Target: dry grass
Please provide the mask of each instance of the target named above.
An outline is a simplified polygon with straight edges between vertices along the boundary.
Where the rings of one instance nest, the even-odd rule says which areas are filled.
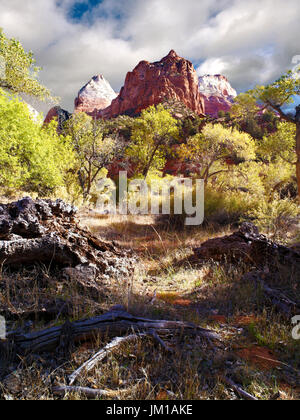
[[[142,338],[131,344],[123,345],[92,371],[82,376],[76,385],[111,390],[111,399],[170,400],[219,399],[238,399],[234,392],[221,380],[224,375],[229,375],[247,391],[261,399],[269,399],[280,391],[280,399],[300,399],[299,367],[300,351],[299,343],[291,338],[291,324],[265,305],[262,293],[252,285],[240,281],[246,267],[234,267],[209,264],[199,267],[179,264],[190,253],[193,247],[214,236],[221,236],[230,232],[226,229],[198,229],[175,232],[156,225],[153,217],[99,217],[90,213],[82,213],[81,222],[95,234],[134,250],[139,256],[134,276],[127,282],[115,280],[103,285],[103,294],[96,300],[62,279],[57,278],[44,267],[37,268],[34,278],[24,271],[17,273],[3,272],[0,289],[1,305],[10,305],[17,310],[31,307],[38,308],[41,297],[49,299],[54,296],[70,303],[72,309],[71,320],[102,313],[115,304],[124,304],[132,314],[157,318],[191,321],[204,327],[214,328],[221,334],[222,342],[215,345],[185,337],[164,337],[168,345],[174,349],[174,355],[165,354],[148,338]],[[14,371],[14,376],[2,382],[2,397],[8,399],[53,399],[50,386],[57,383],[64,384],[68,375],[108,342],[104,337],[96,342],[76,348],[67,360],[55,355],[30,356],[6,367],[7,372]],[[281,285],[300,299],[299,279],[291,277]],[[83,399],[79,394],[69,394],[64,399]],[[65,318],[61,316],[50,325],[64,322]],[[261,354],[270,356],[268,360],[260,359]],[[33,327],[40,328],[42,323],[36,322]],[[262,353],[253,353],[255,348],[260,348]],[[262,369],[262,360],[266,368]]]

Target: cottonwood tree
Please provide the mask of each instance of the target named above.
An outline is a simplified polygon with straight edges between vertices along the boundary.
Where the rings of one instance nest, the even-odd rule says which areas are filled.
[[[37,66],[32,52],[26,52],[20,42],[14,38],[8,39],[0,27],[0,59],[1,63],[0,80],[0,87],[13,93],[22,94],[26,94],[37,98],[41,100],[58,100],[52,97],[50,91],[37,80],[37,78],[41,68]]]
[[[289,71],[273,83],[266,86],[257,86],[255,89],[248,92],[249,95],[266,108],[270,108],[277,112],[281,119],[295,126],[295,133],[294,148],[296,156],[295,160],[293,162],[296,168],[296,174],[298,189],[298,196],[300,201],[300,105],[295,108],[296,113],[292,116],[289,112],[285,111],[284,107],[295,102],[295,97],[300,96],[300,75],[299,70],[296,73]]]
[[[234,128],[226,128],[219,124],[207,124],[202,131],[202,132],[188,139],[187,144],[183,144],[180,148],[178,153],[182,159],[186,159],[192,162],[196,168],[197,172],[207,185],[210,178],[215,177],[222,173],[228,172],[232,170],[232,166],[227,165],[228,159],[233,157],[234,159],[242,161],[250,161],[256,157],[256,148],[254,140],[246,133],[240,131]]]
[[[136,119],[132,131],[131,142],[127,150],[127,154],[137,166],[137,170],[145,179],[151,169],[156,169],[161,170],[165,163],[167,151],[173,140],[179,136],[179,130],[177,120],[173,118],[169,111],[164,108],[162,104],[157,106],[158,107],[152,106],[142,112],[140,117]]]
[[[48,125],[43,127],[34,121],[27,106],[20,99],[13,97],[13,98],[0,88],[0,187],[4,193],[9,192],[15,192],[19,190],[29,192],[35,192],[42,196],[45,196],[55,192],[56,189],[65,186],[67,173],[73,166],[75,162],[75,157],[69,137],[65,137],[57,135],[57,122],[52,122]]]
[[[106,168],[123,153],[124,144],[115,136],[105,136],[104,122],[100,120],[96,120],[84,113],[78,113],[73,115],[71,119],[66,122],[64,130],[66,134],[70,136],[77,156],[79,181],[84,198],[87,199],[95,182],[99,179],[102,169]]]

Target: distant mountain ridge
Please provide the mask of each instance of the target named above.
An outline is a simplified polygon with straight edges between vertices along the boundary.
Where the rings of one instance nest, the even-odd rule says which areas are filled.
[[[198,77],[196,70],[191,62],[179,56],[175,51],[171,50],[167,56],[156,62],[141,61],[132,71],[127,74],[124,84],[119,94],[115,92],[108,81],[100,74],[95,76],[85,85],[79,91],[75,101],[74,113],[84,112],[96,119],[109,119],[122,115],[137,116],[143,109],[169,100],[183,103],[185,107],[201,117],[206,115],[217,118],[220,111],[229,111],[237,94],[226,77],[219,74],[215,75],[206,75]],[[48,112],[46,123],[58,114],[56,106]],[[60,118],[62,113],[67,111],[60,110]]]

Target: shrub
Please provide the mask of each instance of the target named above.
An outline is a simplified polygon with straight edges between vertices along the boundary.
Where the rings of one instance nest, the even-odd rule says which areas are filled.
[[[204,212],[204,224],[223,225],[237,224],[257,205],[256,196],[241,192],[223,191],[214,189],[210,186],[205,188]],[[173,228],[178,229],[184,228],[187,215],[184,213],[181,215],[174,214],[174,196],[171,200],[171,215],[160,216],[160,221]],[[195,205],[195,191],[193,191],[193,202]],[[185,193],[190,195],[190,192]]]
[[[277,193],[270,201],[262,200],[258,203],[258,207],[253,209],[247,214],[252,218],[258,226],[275,240],[280,241],[287,236],[287,232],[291,229],[295,229],[300,221],[300,208],[297,203],[288,198],[280,199]]]

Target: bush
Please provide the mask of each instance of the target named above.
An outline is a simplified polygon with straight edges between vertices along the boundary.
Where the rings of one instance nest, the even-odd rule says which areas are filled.
[[[270,201],[263,200],[258,204],[257,208],[252,209],[248,214],[258,226],[276,241],[282,241],[282,238],[287,238],[287,232],[292,229],[295,230],[300,221],[300,208],[298,204],[289,198],[280,199],[279,195],[276,194]]]
[[[221,226],[238,224],[247,214],[251,210],[257,205],[256,198],[247,193],[215,190],[209,185],[205,190],[205,197],[204,206],[205,210],[204,217],[204,224],[221,225]],[[174,197],[171,201],[171,215],[160,216],[160,221],[173,228],[178,229],[183,229],[185,226],[185,222],[187,215],[184,213],[181,215],[174,214]],[[195,191],[193,191],[193,201],[195,205]]]
[[[254,201],[254,197],[247,193],[234,191],[226,191],[228,192],[213,189],[212,187],[207,187],[205,194],[205,222],[222,225],[234,224],[238,224],[241,220],[250,210],[255,205]]]

